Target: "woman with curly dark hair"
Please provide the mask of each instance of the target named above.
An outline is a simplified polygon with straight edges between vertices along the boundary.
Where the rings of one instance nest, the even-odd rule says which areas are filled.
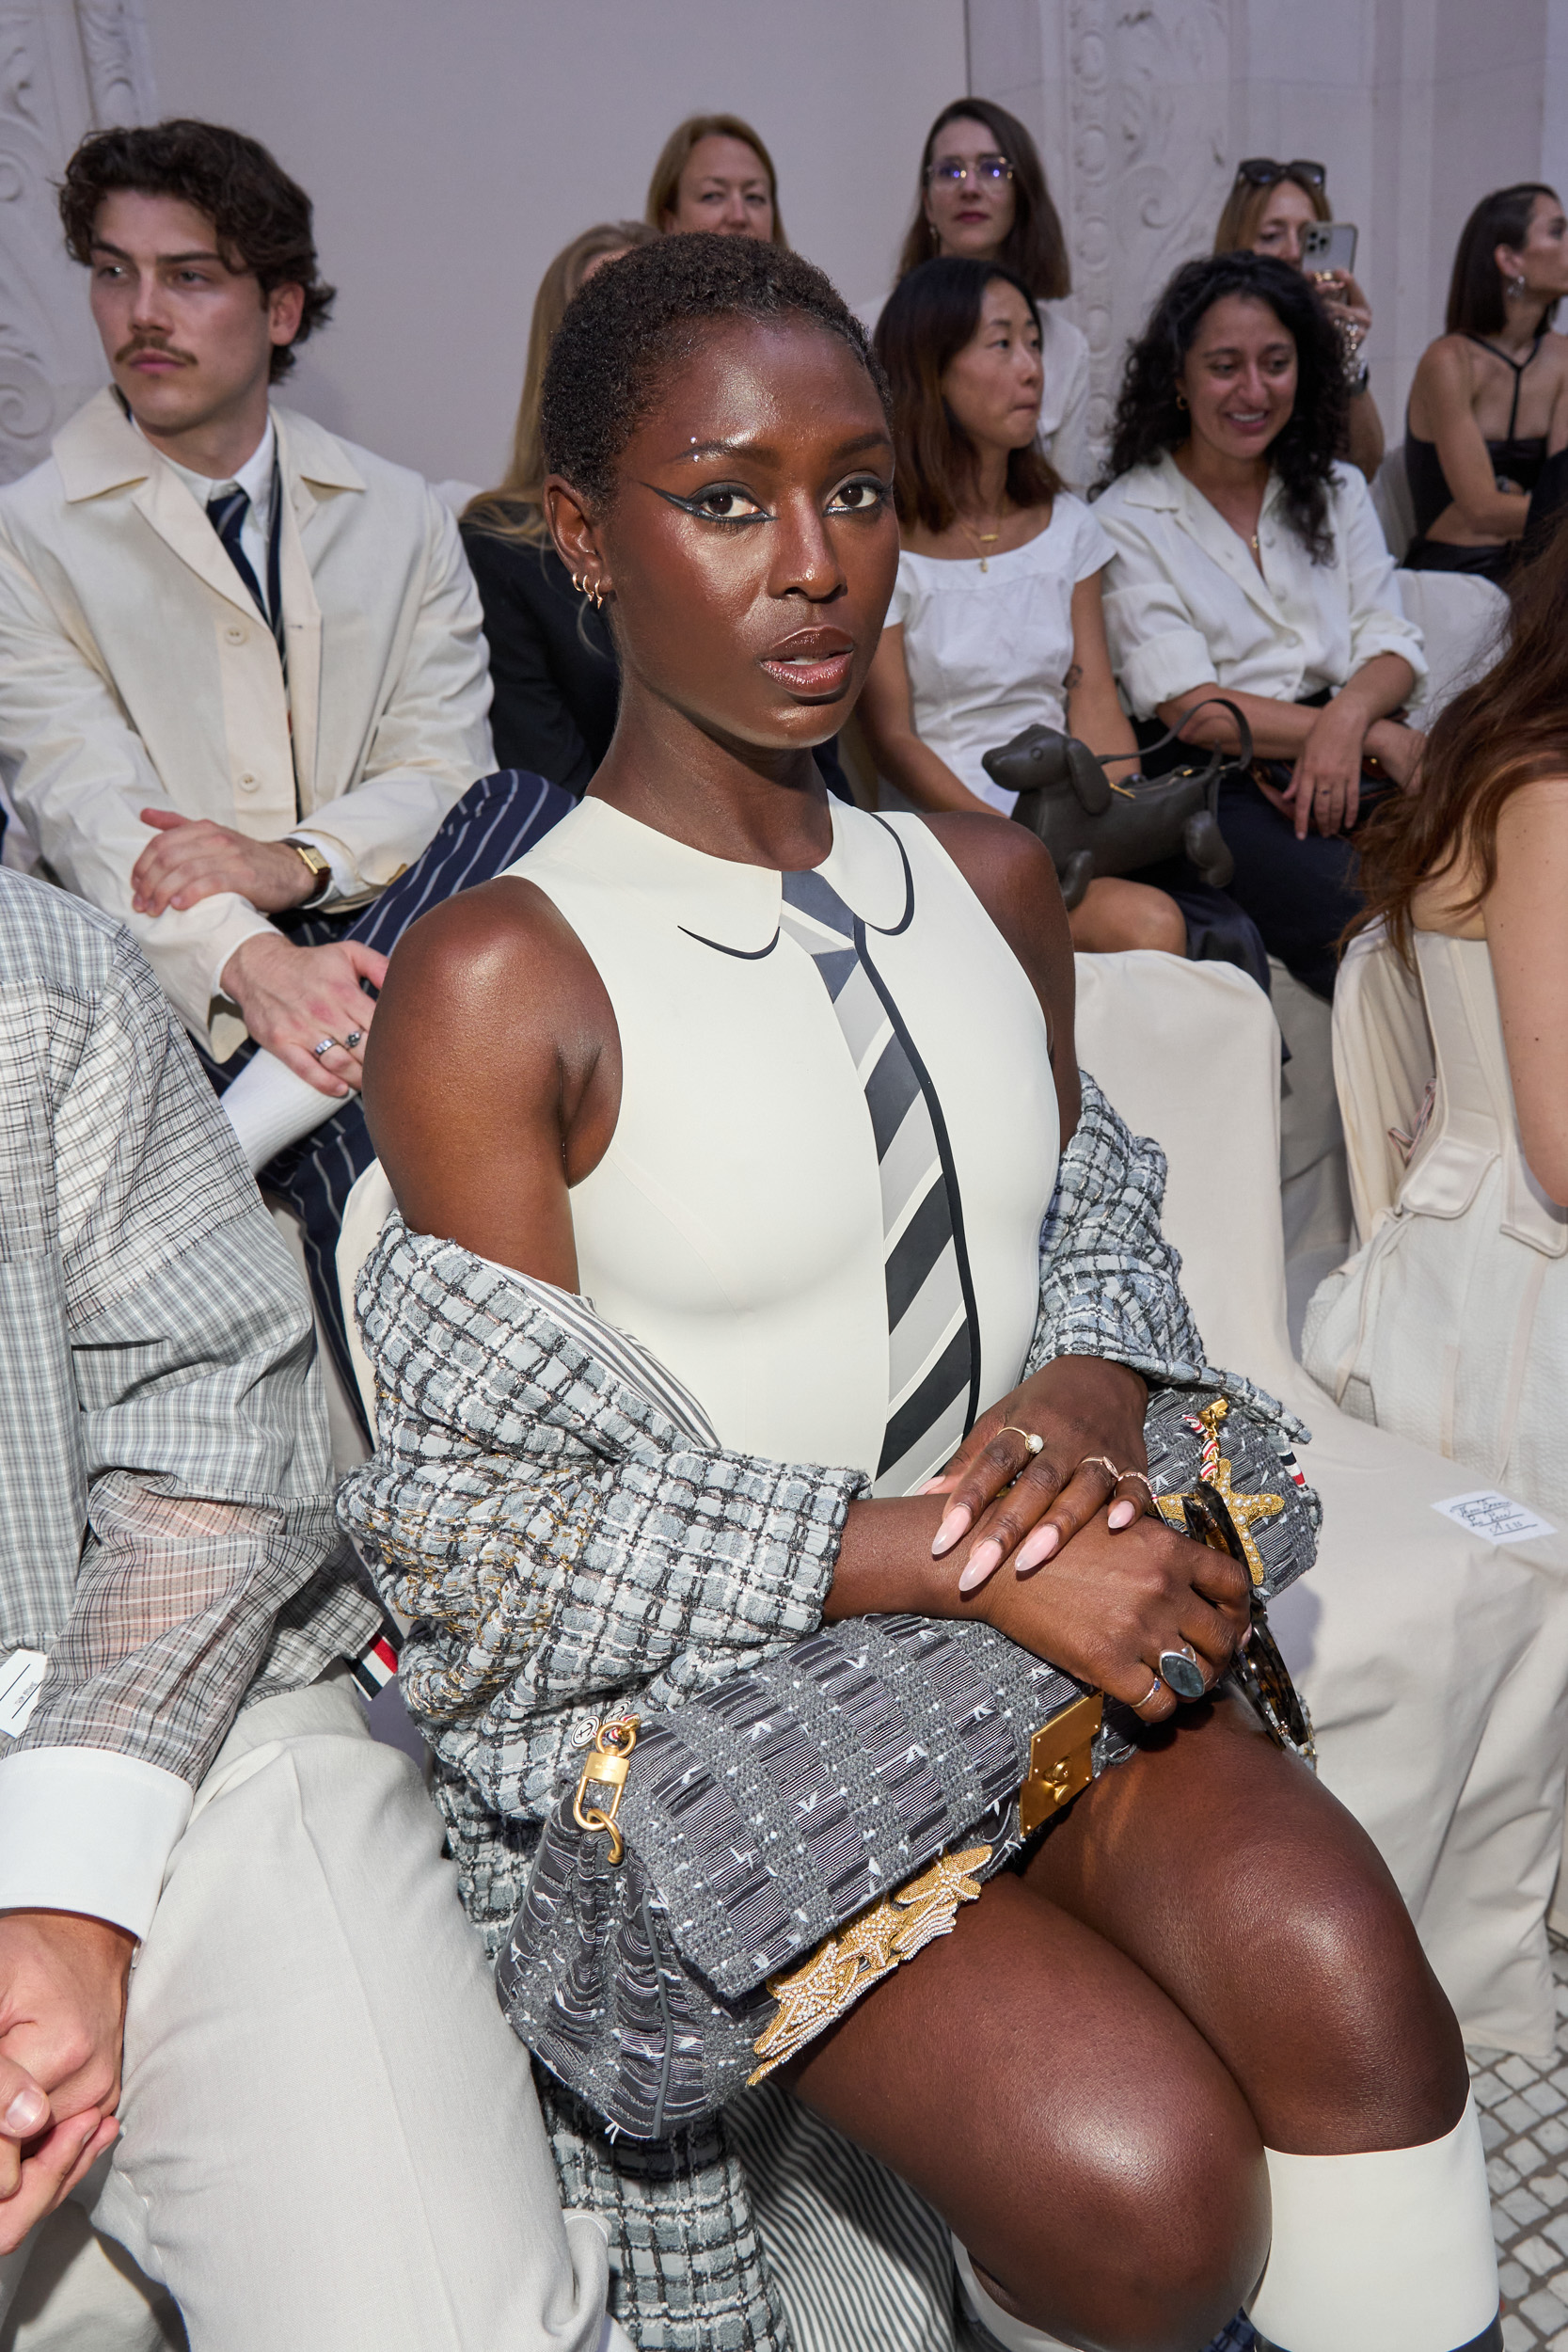
[[[1392,563],[1361,475],[1334,458],[1343,436],[1345,391],[1338,337],[1317,295],[1300,274],[1273,259],[1237,252],[1191,262],[1175,274],[1129,357],[1099,517],[1117,550],[1106,574],[1105,613],[1113,661],[1135,715],[1176,725],[1199,703],[1223,691],[1245,712],[1259,757],[1250,779],[1231,778],[1221,788],[1220,821],[1237,866],[1230,890],[1294,976],[1324,997],[1333,995],[1336,941],[1359,905],[1351,881],[1354,831],[1372,791],[1414,787],[1423,738],[1399,716],[1426,668],[1418,631],[1403,617]],[[1236,739],[1232,720],[1212,707],[1192,719],[1185,739],[1197,744]]]

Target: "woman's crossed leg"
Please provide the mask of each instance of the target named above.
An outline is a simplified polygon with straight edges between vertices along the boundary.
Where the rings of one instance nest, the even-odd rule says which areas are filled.
[[[947,2219],[1002,2312],[1094,2352],[1197,2352],[1272,2271],[1259,2308],[1287,2352],[1360,2352],[1345,2327],[1401,2352],[1444,2352],[1489,2341],[1497,2305],[1489,2222],[1459,2031],[1386,1870],[1363,1831],[1301,1764],[1273,1748],[1237,1699],[1200,1708],[1094,1785],[1046,1838],[1025,1871],[995,1880],[946,1937],[876,1989],[796,2071],[796,2093],[905,2176]],[[1319,2266],[1281,2241],[1322,2227],[1337,2236],[1322,2262],[1355,2272],[1354,2233],[1369,2232],[1394,2320],[1272,2280]]]

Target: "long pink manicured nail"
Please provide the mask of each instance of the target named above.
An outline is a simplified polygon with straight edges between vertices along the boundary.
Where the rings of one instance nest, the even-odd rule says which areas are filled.
[[[958,1588],[960,1595],[967,1595],[978,1589],[992,1574],[1003,1557],[1003,1547],[995,1538],[987,1538],[975,1546],[960,1577]]]
[[[1016,1570],[1022,1574],[1048,1561],[1059,1547],[1060,1539],[1059,1532],[1053,1524],[1049,1524],[1031,1534],[1020,1549],[1015,1563]]]
[[[932,1494],[943,1491],[946,1481],[939,1476],[929,1480],[913,1491],[919,1497],[927,1497]]]
[[[1117,1531],[1131,1524],[1137,1516],[1137,1505],[1132,1500],[1124,1498],[1114,1504],[1108,1515],[1108,1525],[1111,1530]]]
[[[931,1547],[932,1556],[939,1559],[951,1549],[969,1530],[973,1522],[973,1515],[968,1506],[958,1506],[948,1512],[941,1523]]]

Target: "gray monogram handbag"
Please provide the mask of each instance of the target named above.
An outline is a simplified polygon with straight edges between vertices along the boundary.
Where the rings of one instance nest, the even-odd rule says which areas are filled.
[[[982,1622],[885,1616],[835,1624],[673,1710],[602,1723],[577,1781],[546,1824],[526,1893],[498,1963],[498,1994],[514,2028],[551,2072],[628,2137],[651,2141],[697,2122],[801,2049],[882,1977],[952,1927],[958,1909],[1102,1769],[1132,1752],[1136,1720]],[[1245,1410],[1205,1390],[1158,1391],[1145,1423],[1150,1480],[1166,1520],[1246,1563],[1253,1585],[1254,1636],[1236,1676],[1278,1742],[1310,1758],[1310,1728],[1267,1631],[1262,1604],[1312,1564],[1315,1522],[1301,1472]]]

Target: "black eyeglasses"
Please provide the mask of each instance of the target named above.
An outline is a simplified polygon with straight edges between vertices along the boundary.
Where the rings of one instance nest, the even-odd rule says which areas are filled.
[[[927,168],[926,180],[956,186],[963,183],[973,174],[977,183],[982,182],[994,185],[1011,180],[1015,173],[1008,159],[999,153],[980,155],[971,163],[957,157],[941,158],[932,162]]]
[[[1241,161],[1237,169],[1237,181],[1259,186],[1269,186],[1287,179],[1296,180],[1321,190],[1325,184],[1325,167],[1320,162],[1302,159],[1281,162],[1266,157],[1256,157]]]

